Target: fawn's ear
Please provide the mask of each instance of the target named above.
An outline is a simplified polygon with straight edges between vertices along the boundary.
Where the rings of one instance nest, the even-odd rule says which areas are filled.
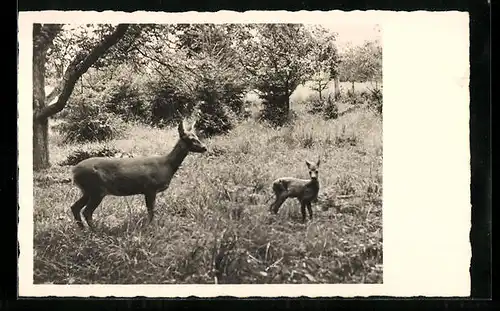
[[[178,130],[180,136],[181,134],[181,136],[185,134],[184,125],[183,119],[181,119],[178,125]]]
[[[191,125],[189,130],[192,131],[196,130],[195,129],[195,125],[196,127],[197,120],[195,119]]]
[[[307,160],[305,161],[308,168],[310,168],[312,165],[312,163]]]
[[[316,165],[317,165],[319,168],[320,164],[321,161],[319,157]]]

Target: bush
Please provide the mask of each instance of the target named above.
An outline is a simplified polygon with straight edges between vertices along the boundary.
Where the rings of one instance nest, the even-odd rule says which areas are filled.
[[[152,124],[162,126],[171,125],[179,121],[180,116],[192,114],[196,100],[194,94],[180,87],[173,79],[169,80],[167,79],[153,84],[149,87],[150,91],[154,94],[151,107],[151,118]]]
[[[77,149],[70,153],[66,159],[59,164],[61,165],[75,165],[84,160],[88,158],[95,157],[112,157],[121,152],[121,151],[115,148],[107,146],[102,146],[92,149],[93,148],[84,147]]]
[[[362,95],[362,92],[355,92],[357,91],[352,92],[351,90],[348,90],[346,94],[346,95],[340,97],[340,100],[344,103],[353,106],[363,105],[361,104],[365,103],[365,101],[363,97],[363,96],[367,96],[366,95]]]
[[[332,100],[328,100],[327,104],[326,105],[323,110],[323,115],[325,119],[337,119],[339,115],[338,105]]]
[[[377,113],[382,114],[383,104],[383,94],[381,89],[380,88],[376,88],[372,90],[370,90],[370,94],[368,102],[369,106],[370,107],[374,109]]]
[[[305,101],[305,104],[308,109],[308,112],[312,114],[319,114],[323,113],[325,105],[325,103],[324,99],[320,99],[317,93],[313,93],[313,94],[307,97]]]
[[[139,121],[148,124],[151,119],[151,107],[148,101],[140,91],[138,85],[128,80],[122,79],[120,80],[111,80],[115,83],[111,84],[106,91],[109,93],[109,100],[105,105],[108,111],[120,116],[125,121]]]
[[[289,99],[286,95],[273,93],[269,93],[267,94],[261,95],[262,100],[262,109],[259,115],[259,120],[265,122],[269,123],[271,126],[276,127],[284,126],[284,125],[292,123],[296,118],[296,114],[289,109]]]
[[[219,103],[205,101],[201,101],[198,106],[199,110],[201,113],[198,119],[196,127],[202,137],[209,137],[213,136],[227,133],[234,128],[234,123],[235,115],[225,106]]]
[[[198,68],[200,74],[197,78],[197,84],[196,97],[199,101],[197,107],[200,113],[199,121],[197,127],[201,134],[205,136],[211,136],[228,133],[234,126],[239,116],[243,116],[247,113],[244,108],[244,97],[245,87],[243,81],[238,77],[237,73],[234,69],[226,66],[223,70],[224,65],[218,66],[218,62],[212,62],[210,57],[201,61]]]
[[[308,112],[312,114],[322,114],[325,119],[336,119],[339,115],[339,111],[338,106],[334,99],[332,95],[330,95],[325,99],[320,99],[318,95],[315,94],[310,96],[306,100],[306,105],[309,107]]]
[[[54,128],[62,134],[63,143],[86,142],[95,142],[104,141],[116,138],[120,136],[124,129],[123,125],[120,120],[110,113],[101,108],[98,104],[88,103],[85,104],[81,102],[77,103],[73,102],[68,110],[68,115],[66,116],[66,120]]]

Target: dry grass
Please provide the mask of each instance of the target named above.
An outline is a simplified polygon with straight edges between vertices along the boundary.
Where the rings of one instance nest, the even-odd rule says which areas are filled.
[[[77,230],[69,207],[81,194],[71,183],[56,182],[69,176],[69,167],[57,166],[76,146],[62,145],[56,132],[51,135],[51,160],[54,165],[46,171],[35,173],[34,194],[34,282],[63,284],[224,283],[382,283],[382,126],[380,118],[367,111],[353,111],[334,121],[325,121],[302,112],[293,126],[275,130],[265,127],[250,120],[240,124],[229,134],[206,141],[210,151],[202,155],[189,155],[173,179],[169,189],[157,197],[157,218],[152,226],[145,225],[146,211],[142,195],[123,198],[106,197],[94,216],[98,230],[94,233]],[[271,202],[270,184],[273,179],[283,176],[308,177],[304,159],[315,159],[321,155],[319,202],[313,205],[316,219],[305,224],[300,224],[300,209],[297,201],[287,200],[277,215],[270,215],[267,208]],[[175,129],[161,130],[136,125],[131,127],[125,139],[111,141],[109,145],[136,155],[158,154],[170,150],[177,137]]]

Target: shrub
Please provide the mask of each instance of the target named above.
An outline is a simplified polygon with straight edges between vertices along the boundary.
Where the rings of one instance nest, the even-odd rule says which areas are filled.
[[[370,107],[376,111],[377,113],[382,114],[383,104],[383,94],[381,89],[380,88],[376,88],[372,90],[370,90],[370,95],[368,101],[369,107]]]
[[[154,83],[149,86],[150,91],[153,93],[153,97],[151,107],[151,120],[154,125],[164,126],[167,125],[171,125],[179,121],[179,117],[183,115],[190,115],[193,111],[196,100],[194,94],[184,89],[172,79],[167,79]]]
[[[96,142],[109,140],[118,137],[124,130],[123,124],[115,116],[91,101],[90,103],[72,103],[65,121],[55,127],[62,135],[63,143],[86,142]]]
[[[228,133],[235,126],[238,116],[242,116],[245,112],[244,105],[244,97],[245,87],[243,81],[237,76],[237,72],[232,68],[225,65],[218,66],[219,62],[213,62],[209,57],[200,61],[198,69],[196,96],[198,103],[197,107],[200,114],[199,122],[197,123],[197,127],[201,134],[205,136],[211,136]]]
[[[110,100],[105,104],[108,111],[120,116],[124,121],[139,121],[146,124],[150,122],[151,118],[151,107],[148,100],[145,97],[140,91],[139,86],[129,80],[122,79],[120,80],[111,80],[114,82],[106,90],[109,94]]]
[[[337,119],[339,115],[339,111],[337,103],[333,100],[331,96],[329,96],[326,104],[323,109],[323,115],[325,119]]]
[[[361,95],[361,92],[359,92],[348,90],[346,94],[346,95],[341,96],[340,99],[343,103],[353,106],[355,106],[363,104],[366,101],[363,99],[363,95]]]
[[[306,107],[308,108],[308,112],[312,114],[318,114],[323,113],[325,105],[325,103],[324,99],[320,99],[317,93],[312,94],[306,98],[305,103]]]
[[[259,115],[259,120],[267,123],[274,127],[284,126],[284,125],[292,123],[296,118],[296,114],[289,109],[289,97],[283,94],[271,92],[260,96],[263,99],[262,104],[262,109]]]
[[[60,163],[60,165],[75,165],[84,160],[88,158],[95,157],[112,157],[121,152],[121,151],[113,147],[105,146],[96,147],[92,148],[86,147],[85,146],[75,150],[71,153],[68,156],[65,160]]]
[[[229,132],[234,126],[233,119],[234,121],[235,117],[227,107],[219,103],[210,102],[206,101],[201,101],[198,106],[200,112],[200,116],[198,119],[196,127],[202,137],[210,137],[216,135],[224,134]]]
[[[339,115],[339,111],[338,106],[331,94],[325,99],[320,99],[318,95],[316,94],[309,96],[306,100],[306,106],[308,106],[308,112],[312,114],[322,114],[325,119],[336,119]]]

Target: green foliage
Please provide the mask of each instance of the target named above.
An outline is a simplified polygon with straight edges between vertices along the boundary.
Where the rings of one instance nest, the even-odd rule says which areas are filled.
[[[123,126],[121,120],[101,107],[101,103],[96,103],[91,101],[81,102],[73,100],[69,109],[66,121],[59,124],[55,129],[60,132],[65,143],[87,142],[104,141],[119,137],[123,131]]]
[[[327,86],[331,79],[338,76],[338,68],[340,59],[335,42],[336,38],[334,34],[319,26],[312,27],[311,32],[314,38],[313,42],[314,42],[311,53],[312,64],[314,72],[311,78],[311,88],[318,93],[320,100],[323,91]]]
[[[359,106],[365,103],[366,98],[367,100],[366,94],[368,94],[364,91],[358,92],[357,91],[353,91],[349,89],[346,93],[340,96],[339,100],[348,105],[353,106]]]
[[[325,119],[337,119],[339,115],[339,111],[337,103],[330,97],[329,96],[323,109],[323,115]]]
[[[164,125],[171,125],[179,121],[181,116],[191,114],[194,108],[194,104],[196,99],[193,93],[186,91],[177,84],[171,79],[162,79],[161,81],[151,84],[149,87],[153,97],[151,105],[151,117],[152,124],[163,126]]]
[[[381,83],[382,77],[382,48],[379,41],[366,41],[365,43],[359,46],[350,46],[342,53],[339,68],[339,73],[341,81],[357,82],[376,81]]]
[[[379,88],[375,88],[371,90],[370,89],[369,100],[369,106],[373,108],[377,113],[382,114],[383,104],[383,94],[381,89]]]
[[[240,36],[241,42],[239,55],[246,70],[252,75],[255,88],[261,93],[260,95],[263,100],[263,110],[261,117],[273,125],[281,125],[287,122],[289,118],[289,97],[299,84],[304,83],[313,73],[313,56],[312,52],[316,42],[310,31],[302,24],[256,24],[244,27]]]
[[[308,108],[308,112],[312,114],[320,114],[324,111],[325,101],[324,99],[319,97],[318,94],[314,93],[307,97],[304,103],[307,107]]]
[[[291,123],[293,120],[294,112],[289,110],[289,98],[287,95],[278,93],[278,94],[269,92],[269,93],[259,96],[263,99],[262,104],[262,110],[260,111],[259,118],[261,121],[265,122],[274,127],[279,127]]]
[[[121,152],[121,151],[113,147],[103,145],[96,148],[92,148],[84,145],[80,148],[76,149],[69,154],[65,160],[60,163],[60,165],[67,166],[71,166],[75,165],[84,160],[88,158],[95,157],[112,157]]]
[[[312,114],[321,114],[326,119],[336,119],[339,115],[339,111],[338,106],[334,99],[332,94],[325,98],[320,98],[316,92],[307,97],[305,104],[308,108],[308,112]]]
[[[147,124],[150,121],[152,112],[150,104],[147,99],[146,95],[143,94],[140,89],[142,85],[139,83],[133,81],[122,79],[112,79],[106,90],[109,94],[109,100],[104,105],[108,111],[121,117],[125,121],[140,121]]]

